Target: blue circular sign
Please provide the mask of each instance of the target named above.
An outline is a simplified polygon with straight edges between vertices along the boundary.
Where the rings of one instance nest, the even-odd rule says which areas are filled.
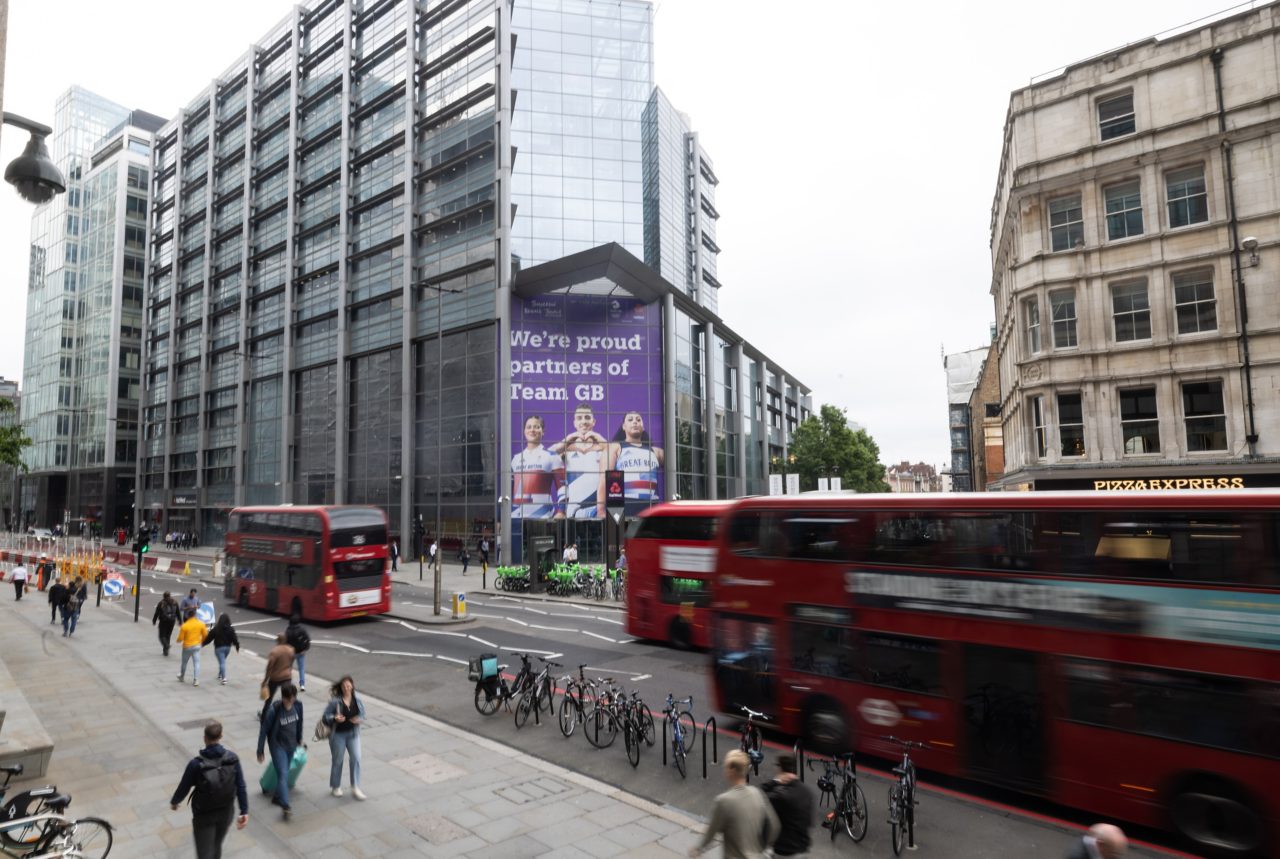
[[[109,579],[103,582],[103,592],[106,597],[115,597],[122,596],[124,591],[124,583],[118,579]]]
[[[215,619],[214,605],[211,601],[200,605],[196,612],[197,618],[207,625],[211,625]]]

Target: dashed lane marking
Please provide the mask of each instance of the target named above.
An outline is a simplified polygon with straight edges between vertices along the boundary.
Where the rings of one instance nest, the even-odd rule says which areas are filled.
[[[616,640],[593,632],[584,630],[582,634],[590,636],[612,643],[616,644],[618,642]]]

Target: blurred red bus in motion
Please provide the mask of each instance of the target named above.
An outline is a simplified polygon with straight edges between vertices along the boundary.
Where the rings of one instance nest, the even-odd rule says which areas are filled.
[[[242,606],[286,614],[299,614],[307,620],[326,621],[387,612],[390,608],[391,590],[387,545],[387,518],[380,508],[357,506],[277,506],[237,508],[231,512],[225,543],[226,555],[224,566],[226,596]]]
[[[719,709],[732,714],[743,704],[768,713],[781,728],[823,751],[852,749],[892,759],[897,750],[881,739],[886,733],[929,743],[917,763],[934,771],[1001,785],[1107,817],[1175,830],[1201,855],[1276,855],[1280,847],[1280,498],[1280,491],[1003,493],[757,497],[739,501],[723,520],[713,599],[713,671]]]
[[[715,570],[717,522],[722,513],[732,505],[732,501],[676,501],[654,505],[641,513],[627,542],[627,631],[632,636],[671,644],[680,648],[707,648],[710,643],[708,608],[711,597],[711,580]]]

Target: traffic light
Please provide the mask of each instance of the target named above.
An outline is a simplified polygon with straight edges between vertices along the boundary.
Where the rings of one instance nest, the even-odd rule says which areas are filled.
[[[412,526],[415,551],[415,555],[422,556],[422,544],[424,536],[424,528],[423,515],[420,513],[415,516]]]
[[[134,554],[146,554],[149,550],[149,529],[143,528],[138,531],[135,542],[133,545],[133,550]]]

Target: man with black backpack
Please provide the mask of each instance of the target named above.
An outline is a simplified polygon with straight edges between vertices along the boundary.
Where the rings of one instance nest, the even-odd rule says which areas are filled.
[[[173,631],[179,611],[179,603],[172,597],[170,592],[165,591],[161,600],[157,603],[153,616],[153,626],[159,625],[159,639],[162,645],[163,655],[168,657],[173,635]]]
[[[193,830],[197,859],[221,859],[222,849],[237,803],[240,812],[236,820],[237,829],[243,829],[248,822],[248,803],[246,785],[240,761],[235,754],[221,745],[223,730],[220,722],[211,719],[204,728],[205,747],[188,764],[170,803],[173,810],[177,810],[189,793],[193,817]]]
[[[299,679],[299,691],[305,692],[306,675],[305,671],[306,653],[309,649],[311,641],[308,633],[301,623],[301,616],[294,612],[285,631],[286,641],[295,651],[294,663],[297,667]]]

